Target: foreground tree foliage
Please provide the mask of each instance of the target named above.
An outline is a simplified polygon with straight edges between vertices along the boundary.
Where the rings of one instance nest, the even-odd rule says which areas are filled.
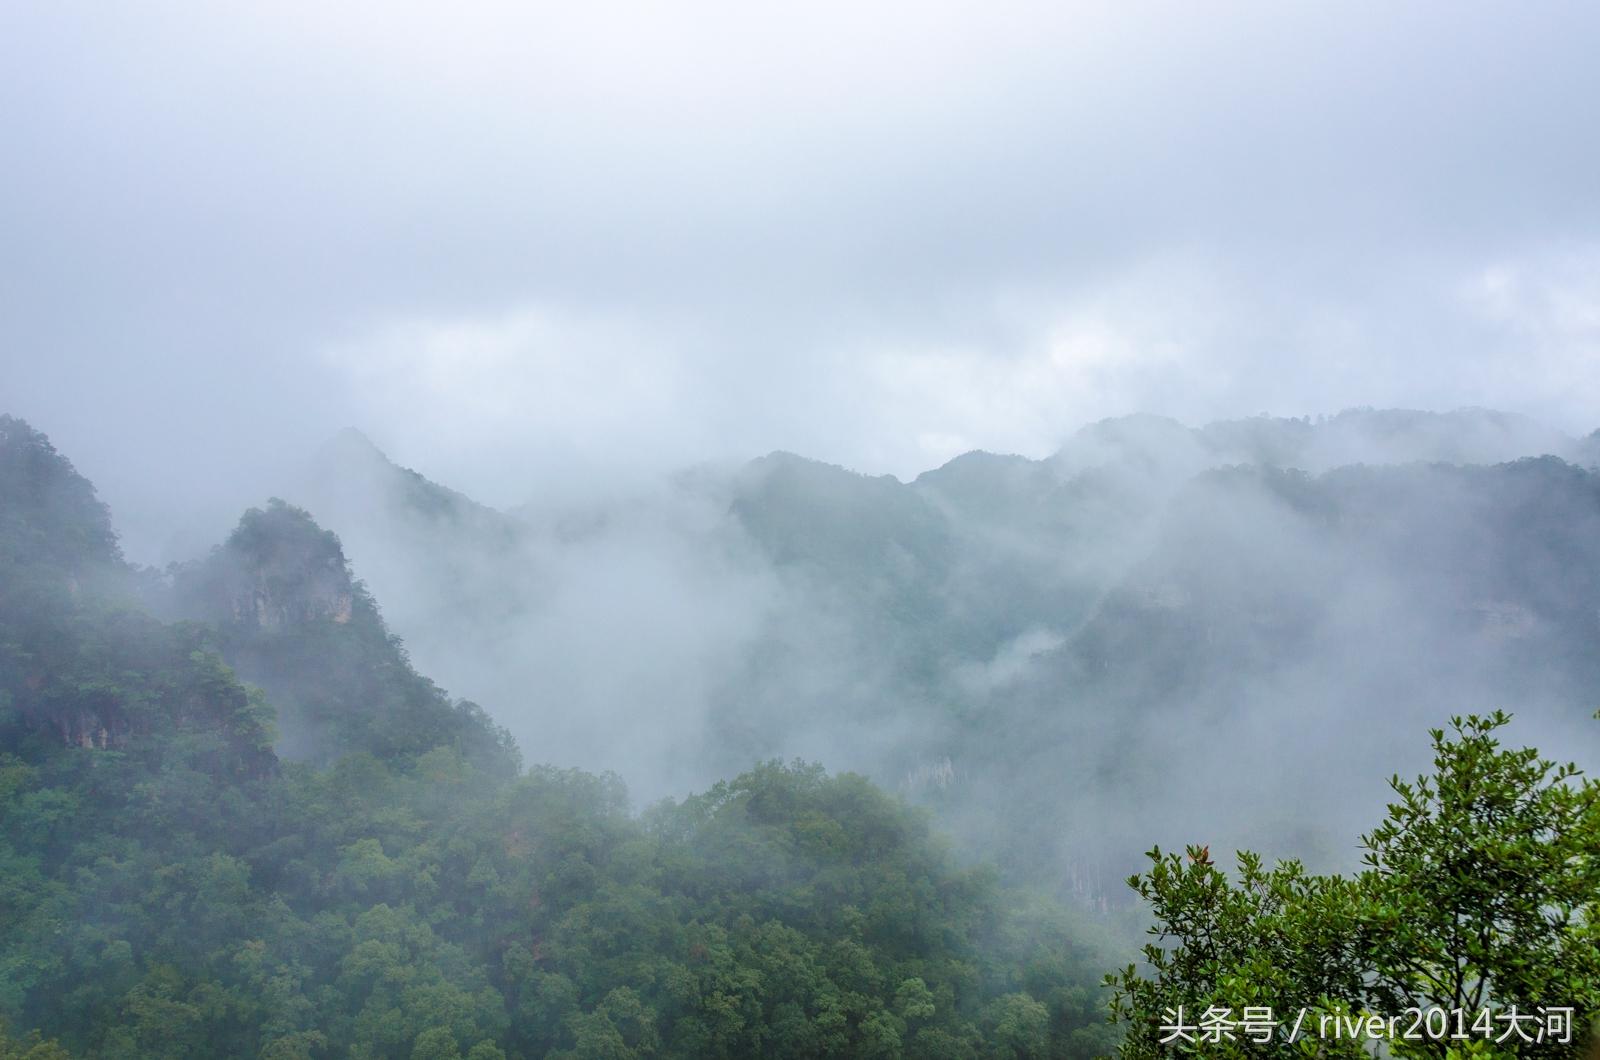
[[[1507,750],[1495,737],[1509,716],[1452,718],[1450,730],[1433,730],[1435,773],[1412,782],[1393,779],[1394,800],[1383,823],[1363,839],[1367,869],[1354,878],[1309,875],[1293,860],[1267,871],[1257,855],[1241,851],[1234,881],[1199,847],[1180,855],[1151,851],[1152,869],[1129,880],[1157,916],[1143,969],[1132,965],[1110,977],[1114,1018],[1127,1026],[1120,1054],[1128,1059],[1177,1055],[1370,1055],[1371,1045],[1317,1034],[1324,1017],[1334,1022],[1437,1008],[1448,1015],[1443,1036],[1403,1018],[1385,1046],[1396,1056],[1589,1056],[1591,1028],[1600,1017],[1600,784],[1529,749]],[[1238,1032],[1212,1041],[1194,1028],[1208,1010],[1227,1010],[1238,1020],[1248,1007],[1269,1007],[1284,1025],[1306,1010],[1306,1036],[1291,1046],[1285,1025],[1267,1041]],[[1516,1018],[1555,1008],[1572,1008],[1572,1042],[1534,1041],[1536,1021]]]
[[[696,797],[633,814],[617,778],[543,767],[522,770],[510,741],[471,704],[453,703],[414,671],[345,566],[337,541],[286,504],[251,513],[216,557],[165,582],[127,569],[94,493],[37,431],[0,417],[0,1026],[0,1057],[489,1059],[507,1057],[1041,1057],[1103,1054],[1112,1040],[1091,970],[1099,960],[1076,944],[1057,914],[1000,889],[991,870],[958,865],[919,814],[858,776],[830,776],[814,765],[769,763]],[[164,622],[144,608],[150,602],[197,620]]]

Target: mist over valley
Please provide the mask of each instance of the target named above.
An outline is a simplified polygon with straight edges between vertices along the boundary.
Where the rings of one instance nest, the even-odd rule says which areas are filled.
[[[19,0],[0,5],[0,1059],[4,1060],[1173,1060],[1180,1057],[1595,1060],[1600,1039],[1600,386],[1600,5],[983,0],[346,3],[80,5]]]

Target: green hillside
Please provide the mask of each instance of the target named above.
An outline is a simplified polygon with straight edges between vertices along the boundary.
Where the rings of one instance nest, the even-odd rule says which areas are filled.
[[[801,764],[767,764],[698,796],[632,813],[619,779],[548,767],[519,770],[510,742],[473,706],[453,702],[413,671],[364,590],[351,580],[337,539],[286,504],[251,511],[215,554],[161,586],[123,565],[94,491],[34,430],[7,418],[0,441],[4,488],[0,626],[0,1015],[14,1030],[36,1031],[60,1045],[0,1044],[33,1057],[336,1057],[1093,1056],[1111,1041],[1094,979],[1104,960],[1075,942],[1055,915],[1000,889],[991,871],[960,865],[919,814],[860,778]],[[134,602],[139,589],[193,617],[164,623]]]

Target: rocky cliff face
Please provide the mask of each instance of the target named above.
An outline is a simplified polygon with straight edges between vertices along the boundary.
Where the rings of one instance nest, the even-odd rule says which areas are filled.
[[[64,745],[93,749],[117,749],[125,746],[131,734],[131,727],[122,713],[114,707],[107,709],[83,709],[61,710],[37,720],[56,734]]]
[[[296,624],[326,619],[341,624],[349,622],[353,611],[353,597],[349,577],[342,569],[325,568],[310,571],[309,576],[292,585],[259,571],[247,573],[232,587],[229,612],[235,622],[254,626],[265,632],[279,631]]]
[[[47,755],[63,747],[158,756],[178,734],[199,735],[187,748],[207,748],[191,761],[213,771],[259,777],[274,768],[266,709],[217,658],[206,629],[165,624],[138,606],[142,593],[157,594],[158,576],[131,568],[123,561],[107,512],[92,487],[42,435],[22,421],[0,415],[0,749]],[[333,605],[337,604],[337,583],[331,583]]]
[[[338,537],[318,527],[307,513],[275,499],[266,508],[247,511],[236,530],[203,566],[180,577],[180,594],[185,597],[186,609],[213,621],[238,625],[254,632],[272,634],[322,620],[344,625],[352,619],[355,590]]]
[[[346,753],[366,751],[389,759],[419,754],[445,744],[492,768],[514,772],[517,754],[507,738],[475,705],[454,703],[433,683],[415,672],[403,647],[390,634],[371,595],[352,576],[338,535],[319,526],[306,511],[275,499],[264,508],[247,511],[234,532],[207,559],[177,574],[173,592],[176,615],[215,626],[219,652],[241,679],[262,689],[276,712],[279,755],[296,761],[329,762]]]

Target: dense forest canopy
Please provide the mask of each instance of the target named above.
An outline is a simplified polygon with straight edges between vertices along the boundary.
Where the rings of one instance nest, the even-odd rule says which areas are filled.
[[[159,571],[128,564],[95,491],[38,431],[8,416],[0,424],[0,1013],[0,1056],[187,1057],[1059,1057],[1176,1055],[1169,1012],[1273,1003],[1338,1020],[1437,1004],[1494,1013],[1564,1005],[1576,1035],[1488,1055],[1579,1055],[1600,1004],[1600,788],[1577,768],[1501,747],[1504,713],[1474,714],[1434,733],[1434,774],[1393,786],[1388,818],[1362,839],[1368,867],[1348,876],[1242,854],[1231,876],[1209,854],[1226,848],[1217,803],[1185,856],[1160,854],[1121,900],[1089,865],[1118,865],[1104,838],[1145,818],[1117,806],[1228,790],[1215,768],[1149,756],[1152,726],[1216,717],[1294,659],[1303,668],[1277,692],[1434,676],[1431,696],[1397,684],[1412,712],[1453,697],[1513,699],[1544,725],[1575,718],[1598,686],[1600,492],[1594,474],[1552,456],[1483,467],[1426,463],[1305,473],[1266,464],[1072,472],[975,454],[911,486],[775,454],[727,479],[695,480],[697,512],[716,497],[737,526],[686,516],[673,531],[740,564],[758,557],[872,634],[899,699],[842,702],[818,719],[765,715],[784,701],[724,702],[728,756],[778,738],[785,720],[816,726],[871,707],[880,720],[921,704],[925,743],[947,756],[892,794],[860,774],[771,758],[693,793],[640,806],[615,774],[548,764],[536,730],[521,745],[488,708],[451,696],[418,672],[334,533],[285,500],[250,509],[209,555]],[[483,578],[512,568],[541,530],[379,462],[382,514],[455,573],[462,539],[485,545]],[[1041,579],[1048,538],[1080,545],[1109,532],[1084,514],[1121,523],[1136,547],[1090,600],[1079,563]],[[1065,608],[1079,619],[979,683],[958,667],[1014,634],[994,623]],[[1364,657],[1360,675],[1303,665],[1369,651],[1371,617],[1411,616],[1402,658]],[[778,623],[744,664],[771,683],[812,658]],[[607,510],[550,530],[576,548],[640,517]],[[1126,956],[1141,900],[1158,921],[1143,960],[1101,981]],[[1219,1045],[1219,1055],[1275,1055],[1287,1038]],[[381,454],[349,436],[337,444],[368,471]],[[1446,1055],[1451,1044],[1389,1042],[1396,1054]],[[545,571],[501,582],[509,595],[534,591]],[[1002,529],[1009,544],[983,553],[973,539]],[[1473,646],[1473,665],[1452,673],[1462,643]]]
[[[1056,912],[1001,889],[991,871],[963,865],[931,832],[927,818],[855,775],[830,776],[814,765],[769,763],[694,797],[634,813],[619,779],[544,766],[522,771],[515,746],[479,707],[451,700],[414,671],[365,590],[351,579],[337,539],[282,502],[246,513],[237,531],[208,558],[163,580],[125,566],[93,491],[36,431],[11,418],[0,421],[5,506],[0,642],[0,1019],[60,1044],[0,1046],[25,1056],[309,1057],[1093,1055],[1111,1040],[1093,978],[1103,959]],[[149,610],[193,616],[164,622]]]
[[[1600,9],[1600,4],[938,1],[237,3],[0,1],[0,1052],[0,1060],[256,1057],[278,1060],[1236,1057],[1600,1060]]]

